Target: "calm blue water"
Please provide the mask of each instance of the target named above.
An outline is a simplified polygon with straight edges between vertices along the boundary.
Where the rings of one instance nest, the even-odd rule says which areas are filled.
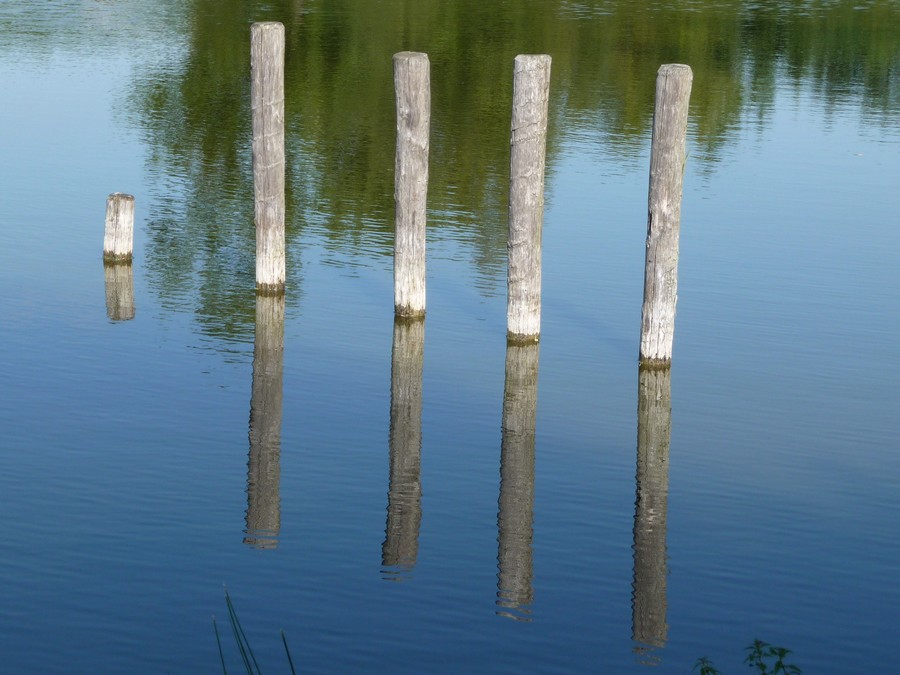
[[[287,672],[278,630],[284,629],[296,664],[303,672],[640,672],[689,672],[698,656],[709,655],[724,672],[740,672],[743,648],[756,637],[790,647],[806,673],[891,672],[895,667],[900,547],[900,454],[898,450],[900,289],[900,122],[895,114],[874,118],[851,96],[826,103],[812,85],[780,80],[764,124],[744,117],[715,162],[688,161],[682,219],[679,304],[671,387],[671,434],[662,518],[651,523],[656,550],[637,562],[663,571],[655,589],[635,588],[636,474],[638,387],[637,359],[650,134],[627,156],[605,144],[601,133],[563,107],[560,139],[548,176],[544,239],[544,303],[531,483],[526,470],[503,489],[534,497],[509,506],[528,601],[509,613],[497,603],[502,436],[505,369],[505,268],[476,264],[465,227],[431,239],[421,396],[420,501],[402,518],[415,541],[414,566],[383,565],[391,473],[392,277],[379,223],[359,242],[333,243],[333,233],[310,222],[293,241],[285,319],[275,548],[247,546],[249,424],[254,372],[254,315],[235,317],[236,330],[223,327],[195,289],[217,281],[205,271],[174,265],[179,292],[160,293],[162,272],[147,265],[151,221],[165,212],[182,179],[176,167],[165,174],[127,101],[144,72],[181,59],[184,49],[156,12],[137,3],[74,2],[37,20],[39,2],[0,8],[0,18],[23,31],[0,37],[0,312],[3,342],[0,396],[0,505],[7,529],[0,551],[0,669],[4,672],[217,672],[220,664],[210,616],[228,631],[223,585],[229,590],[264,672]],[[137,197],[133,320],[113,321],[107,315],[101,248],[105,198],[113,191],[129,191]],[[662,617],[641,639],[633,623],[633,597],[649,597]],[[253,307],[252,260],[239,250],[218,274],[246,277],[247,306]],[[102,32],[116,16],[129,19],[124,37]],[[233,223],[229,203],[198,205]],[[226,656],[237,671],[238,654],[226,632]]]

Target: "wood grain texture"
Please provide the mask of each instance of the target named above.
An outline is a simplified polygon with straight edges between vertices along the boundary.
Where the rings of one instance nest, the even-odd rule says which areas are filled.
[[[551,57],[547,55],[520,55],[515,58],[511,134],[508,253],[508,301],[507,305],[508,339],[520,341],[538,341],[540,333],[541,305],[541,263],[545,160]]]
[[[664,364],[671,361],[677,298],[680,219],[684,172],[686,160],[686,137],[689,101],[692,82],[692,72],[689,66],[678,64],[667,64],[659,68],[656,84],[656,98],[652,134],[644,288],[640,350],[640,361],[646,364]]]
[[[283,293],[285,288],[285,166],[284,143],[284,60],[285,38],[284,26],[277,22],[262,22],[251,25],[251,102],[253,139],[252,143],[256,234],[256,286],[259,293]]]
[[[121,193],[113,193],[108,196],[106,207],[104,243],[104,261],[109,262],[128,262],[132,260],[133,248],[134,214],[135,200],[133,195]]]
[[[394,298],[395,312],[398,316],[411,317],[424,315],[426,310],[426,220],[431,103],[430,86],[430,63],[426,53],[402,52],[394,55],[393,62],[397,120],[397,132],[395,170],[395,238],[394,261]]]

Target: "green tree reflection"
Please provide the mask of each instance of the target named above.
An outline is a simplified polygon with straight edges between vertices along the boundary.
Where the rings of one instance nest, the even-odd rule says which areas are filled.
[[[152,148],[151,165],[168,197],[152,220],[147,255],[153,287],[166,303],[191,298],[207,331],[249,340],[253,315],[253,247],[249,98],[249,26],[253,21],[282,20],[287,30],[286,80],[289,298],[300,286],[296,266],[298,233],[312,227],[328,248],[388,266],[392,242],[394,123],[391,56],[402,49],[428,52],[432,66],[433,107],[429,210],[430,236],[449,234],[469,245],[478,275],[501,279],[505,262],[509,119],[513,57],[520,53],[550,53],[553,57],[547,178],[551,190],[560,147],[572,133],[592,138],[619,162],[648,142],[656,69],[664,62],[690,63],[695,74],[691,105],[692,160],[710,172],[742,124],[766,125],[778,81],[806,88],[828,105],[859,104],[872,124],[896,124],[900,100],[900,10],[890,1],[692,1],[680,3],[588,0],[394,0],[376,3],[365,0],[194,0],[169,19],[184,41],[177,58],[139,76],[132,101]]]

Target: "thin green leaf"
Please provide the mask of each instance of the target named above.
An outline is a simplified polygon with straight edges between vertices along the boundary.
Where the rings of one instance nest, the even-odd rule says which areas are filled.
[[[227,675],[227,669],[225,663],[224,655],[215,617],[213,614],[212,620],[218,648],[223,670],[223,675]]]
[[[286,637],[284,632],[285,631],[281,630],[281,636],[290,667],[292,675],[296,675],[296,673],[290,652],[286,641]]]

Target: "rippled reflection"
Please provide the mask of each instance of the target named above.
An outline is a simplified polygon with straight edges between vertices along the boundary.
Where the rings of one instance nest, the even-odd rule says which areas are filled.
[[[422,384],[425,319],[396,319],[394,325],[391,368],[391,395],[389,444],[390,464],[387,516],[382,556],[385,578],[395,580],[400,579],[415,566],[418,552],[418,541],[421,518],[421,503],[422,491],[420,475],[422,435]]]
[[[131,263],[111,263],[104,265],[106,308],[108,319],[115,321],[123,321],[133,319],[135,315],[133,269]]]
[[[533,602],[533,529],[535,473],[535,435],[539,350],[539,344],[520,345],[508,344],[506,356],[502,427],[499,510],[498,517],[498,567],[497,614],[522,621],[530,621],[530,606]]]
[[[666,621],[667,600],[666,595],[667,581],[666,524],[667,517],[668,469],[671,426],[671,395],[670,368],[661,369],[640,368],[639,374],[637,463],[634,532],[634,569],[632,603],[632,638],[637,644],[634,649],[643,663],[658,664],[659,656],[655,651],[666,644],[668,629]]]
[[[244,543],[256,548],[277,548],[280,529],[280,442],[282,419],[285,297],[256,296],[256,324],[249,433],[250,446],[248,464],[246,525]]]

